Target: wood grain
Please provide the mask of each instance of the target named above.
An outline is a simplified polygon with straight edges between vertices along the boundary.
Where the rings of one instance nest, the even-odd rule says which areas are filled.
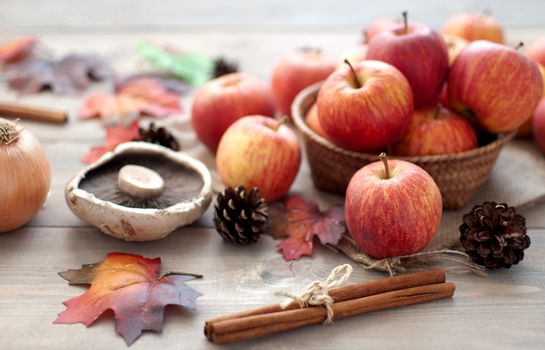
[[[278,301],[271,293],[276,290],[285,289],[294,291],[311,280],[325,277],[330,269],[338,264],[346,262],[345,258],[326,249],[320,249],[316,257],[285,265],[274,249],[275,242],[266,236],[251,248],[227,244],[211,229],[191,228],[181,230],[163,240],[144,244],[123,242],[106,236],[91,228],[27,228],[0,236],[0,308],[0,323],[4,336],[0,337],[0,348],[5,349],[121,349],[125,348],[124,340],[115,334],[113,320],[104,317],[88,329],[81,325],[52,325],[55,315],[64,309],[61,301],[81,294],[86,288],[70,286],[57,275],[58,271],[101,260],[109,251],[125,251],[163,259],[163,271],[180,270],[204,274],[204,279],[188,282],[205,296],[198,299],[198,311],[168,312],[164,332],[160,335],[146,332],[130,349],[169,348],[205,349],[214,347],[205,340],[202,330],[205,319]],[[475,347],[506,349],[521,345],[523,349],[540,348],[545,338],[543,327],[545,320],[545,295],[543,279],[545,275],[545,230],[531,230],[533,243],[522,264],[511,269],[492,273],[486,278],[470,275],[448,274],[447,279],[456,283],[457,289],[454,299],[389,311],[384,311],[337,321],[331,326],[315,326],[236,345],[233,349],[294,349],[302,347],[317,349],[368,347],[386,349],[404,347],[425,349]],[[382,274],[357,270],[350,282],[383,278]]]

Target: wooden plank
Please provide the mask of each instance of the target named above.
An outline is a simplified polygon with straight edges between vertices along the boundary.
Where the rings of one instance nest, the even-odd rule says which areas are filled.
[[[86,228],[27,228],[18,232],[0,235],[0,309],[0,327],[5,335],[0,338],[0,349],[126,349],[124,342],[114,331],[114,323],[110,317],[102,318],[88,330],[82,325],[52,325],[55,315],[64,309],[62,301],[83,293],[86,288],[69,286],[56,273],[65,269],[101,260],[108,251],[122,251],[163,258],[163,271],[186,271],[204,274],[204,279],[188,283],[205,295],[198,300],[197,311],[178,311],[174,309],[167,312],[165,329],[162,334],[145,333],[130,349],[160,348],[167,349],[213,349],[201,332],[206,318],[278,301],[271,293],[276,290],[297,291],[311,280],[324,278],[333,267],[348,260],[324,248],[313,258],[285,264],[280,255],[274,251],[274,241],[268,237],[249,247],[227,244],[212,230],[188,228],[159,241],[142,244],[122,242]],[[458,285],[454,299],[365,315],[337,321],[331,326],[316,326],[235,345],[232,349],[296,349],[310,346],[315,349],[346,348],[365,348],[397,349],[401,346],[405,348],[435,349],[440,348],[451,349],[484,347],[498,349],[511,349],[517,346],[526,349],[540,349],[545,339],[543,328],[545,321],[545,230],[532,230],[533,243],[521,265],[492,273],[487,277],[450,273],[447,278]],[[381,278],[385,275],[356,268],[351,282]]]
[[[56,1],[44,7],[39,0],[3,0],[2,12],[0,12],[0,27],[12,28],[50,29],[108,30],[152,28],[266,28],[271,29],[324,28],[329,30],[341,28],[350,28],[357,29],[379,17],[399,16],[401,11],[407,10],[415,20],[424,21],[435,27],[440,27],[448,17],[454,13],[463,11],[482,12],[484,7],[492,11],[501,23],[509,27],[543,26],[543,21],[541,15],[545,10],[544,2],[538,0],[500,1],[482,3],[469,0],[448,1],[414,0],[409,3],[401,0],[394,0],[371,3],[354,0],[346,0],[341,4],[333,4],[327,1],[309,1],[272,0],[255,2],[250,0],[230,1],[228,4],[221,0],[211,0],[192,2],[182,2],[175,0],[162,0],[159,7],[146,0],[120,1],[97,0],[90,2],[84,2],[75,6],[69,1]],[[28,11],[40,7],[40,11]]]

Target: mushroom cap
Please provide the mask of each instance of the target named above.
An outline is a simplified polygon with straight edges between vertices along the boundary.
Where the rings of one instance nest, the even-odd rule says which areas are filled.
[[[210,172],[203,163],[185,154],[173,151],[164,147],[143,142],[130,142],[119,145],[113,152],[107,153],[96,162],[79,171],[68,183],[65,188],[65,195],[67,203],[72,212],[81,219],[96,227],[106,234],[128,241],[143,241],[156,240],[164,237],[179,227],[191,224],[200,218],[209,206],[212,197],[211,188],[212,184]],[[80,184],[89,172],[110,162],[117,157],[129,154],[148,154],[152,156],[160,155],[175,163],[182,165],[194,171],[201,177],[203,185],[200,193],[189,200],[177,203],[164,209],[146,208],[134,208],[121,205],[98,198],[96,195],[81,188]]]

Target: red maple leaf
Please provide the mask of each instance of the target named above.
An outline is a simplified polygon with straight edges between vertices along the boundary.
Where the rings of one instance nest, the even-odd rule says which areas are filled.
[[[89,327],[105,310],[113,310],[116,323],[116,330],[125,340],[128,345],[132,344],[140,335],[143,330],[162,331],[164,311],[164,307],[168,305],[177,305],[194,309],[196,305],[196,298],[203,295],[184,284],[197,276],[170,273],[158,279],[161,262],[160,258],[150,259],[137,255],[121,253],[110,253],[105,260],[97,264],[83,265],[81,269],[65,271],[59,274],[73,284],[90,284],[89,290],[82,295],[65,301],[66,310],[59,314],[54,323],[59,324],[67,324],[82,323]]]
[[[294,196],[284,201],[284,212],[281,218],[273,218],[273,235],[278,236],[278,231],[285,231],[284,235],[289,237],[276,246],[282,253],[286,261],[299,259],[303,255],[311,255],[313,251],[313,243],[314,237],[318,237],[322,244],[328,244],[337,245],[346,229],[344,221],[344,209],[341,207],[333,207],[323,213],[315,202],[305,201],[301,196]]]
[[[122,123],[112,126],[106,127],[106,139],[105,137],[106,145],[92,146],[90,152],[83,158],[83,162],[89,164],[94,162],[106,153],[114,150],[119,144],[139,139],[140,136],[139,131],[139,124],[138,120],[135,120],[127,126]]]

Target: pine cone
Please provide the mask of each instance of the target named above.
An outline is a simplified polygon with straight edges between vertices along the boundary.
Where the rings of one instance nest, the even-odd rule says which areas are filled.
[[[464,223],[460,227],[462,245],[466,251],[476,263],[483,265],[489,268],[509,268],[514,264],[518,264],[524,257],[524,250],[530,246],[530,239],[526,234],[525,218],[515,212],[515,208],[511,207],[504,203],[500,204],[486,201],[481,205],[476,205],[469,214],[464,215],[463,219]]]
[[[174,137],[166,128],[162,127],[157,127],[152,121],[147,128],[140,127],[139,130],[140,137],[139,141],[142,141],[160,145],[171,149],[175,151],[179,151],[180,147],[177,141]]]
[[[213,78],[218,78],[218,77],[232,73],[238,72],[239,71],[238,62],[234,61],[230,61],[228,60],[224,57],[219,57],[214,60],[214,65]]]
[[[242,186],[234,189],[230,187],[225,189],[224,193],[219,193],[215,202],[214,223],[219,234],[225,239],[229,241],[241,244],[247,244],[257,242],[263,230],[268,218],[268,207],[264,199],[261,197],[259,189],[255,186],[252,190],[248,191]]]

